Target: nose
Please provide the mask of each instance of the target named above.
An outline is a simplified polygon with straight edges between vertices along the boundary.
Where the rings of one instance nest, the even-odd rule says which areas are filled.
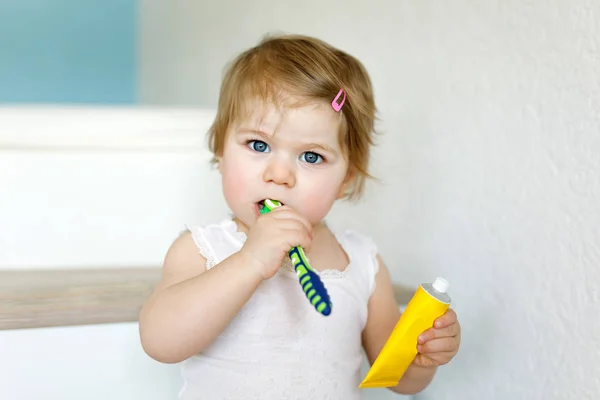
[[[268,164],[263,174],[263,178],[265,182],[270,183],[274,183],[278,185],[284,185],[290,188],[294,187],[296,182],[295,172],[294,167],[290,162],[274,157],[270,159]]]

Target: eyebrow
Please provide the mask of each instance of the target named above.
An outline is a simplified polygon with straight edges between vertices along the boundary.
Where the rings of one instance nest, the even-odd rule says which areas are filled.
[[[264,138],[269,138],[273,135],[269,135],[264,132],[259,130],[242,128],[238,130],[238,134],[256,134]]]
[[[242,128],[238,132],[238,134],[255,134],[265,139],[270,139],[274,136],[259,130]],[[339,153],[334,149],[326,145],[315,143],[303,143],[302,145],[306,147],[312,148],[316,148],[320,149],[325,152],[333,154]]]

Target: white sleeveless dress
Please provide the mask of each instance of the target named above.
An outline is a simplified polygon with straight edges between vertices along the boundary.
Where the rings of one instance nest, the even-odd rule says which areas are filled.
[[[273,278],[264,281],[223,333],[203,352],[181,363],[184,385],[178,397],[182,400],[231,400],[255,399],[276,400],[307,399],[355,400],[361,398],[360,383],[362,378],[360,370],[364,357],[361,341],[361,334],[367,320],[367,305],[374,288],[378,265],[376,261],[377,248],[370,238],[353,231],[338,232],[332,229],[338,241],[349,257],[350,262],[344,271],[326,270],[318,272],[332,300],[332,313],[326,317],[318,313],[306,298],[290,262],[286,262]],[[246,238],[245,234],[238,231],[234,221],[226,219],[219,223],[190,228],[192,236],[201,253],[207,260],[207,268],[211,268],[241,248]]]

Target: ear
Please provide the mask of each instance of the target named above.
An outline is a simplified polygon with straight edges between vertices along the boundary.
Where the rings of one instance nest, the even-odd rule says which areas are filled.
[[[216,167],[220,174],[221,173],[222,173],[221,161],[221,157],[220,156],[216,156],[218,157],[215,157],[215,163]]]
[[[337,197],[338,200],[344,197],[345,197],[347,188],[351,185],[356,177],[356,173],[354,169],[355,168],[349,167],[345,178],[340,187]]]

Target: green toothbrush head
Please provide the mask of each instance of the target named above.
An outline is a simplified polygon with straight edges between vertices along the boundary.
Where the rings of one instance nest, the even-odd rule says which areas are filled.
[[[260,214],[265,214],[282,205],[279,201],[268,199],[266,199],[260,203],[260,211],[259,209]]]

